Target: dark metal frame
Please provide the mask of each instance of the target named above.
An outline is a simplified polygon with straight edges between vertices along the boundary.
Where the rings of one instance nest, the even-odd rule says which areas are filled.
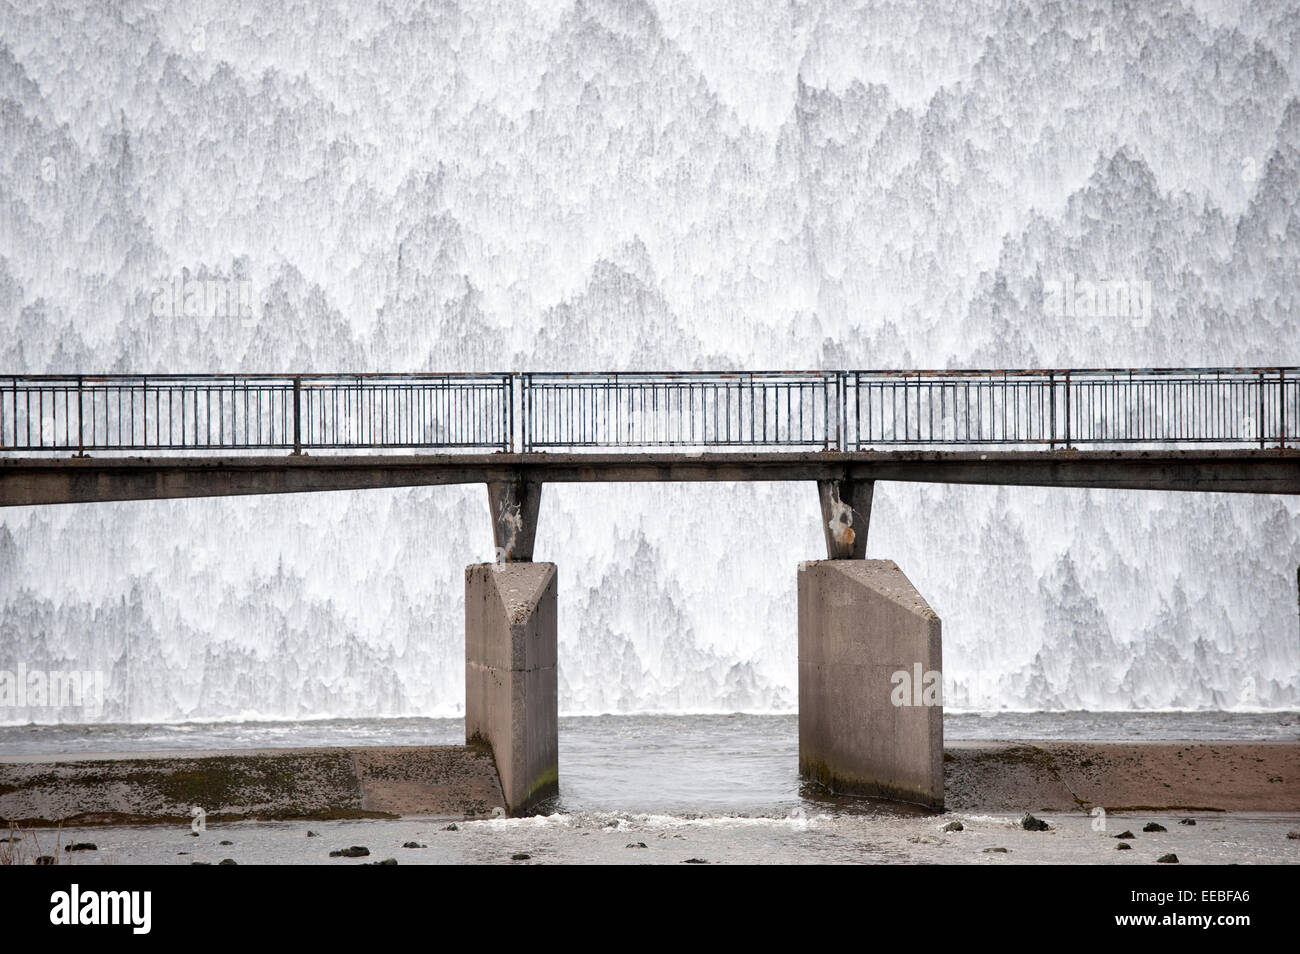
[[[853,450],[884,446],[1119,446],[1171,447],[1180,445],[1281,446],[1300,440],[1300,368],[1133,369],[862,372],[845,373],[851,436],[844,449]]]
[[[522,450],[594,448],[715,447],[833,449],[839,446],[840,375],[836,372],[680,372],[672,373],[598,373],[522,374]]]
[[[350,448],[461,448],[509,450],[512,429],[512,375],[405,374],[291,375],[250,374],[246,375],[204,375],[12,376],[0,379],[0,451],[74,450],[78,452],[141,450],[289,450],[295,452]]]
[[[1300,442],[1300,368],[1270,368],[601,373],[207,375],[41,375],[0,377],[0,451],[198,451],[390,449],[464,449],[536,452],[550,449],[721,448],[861,451],[879,448],[1121,447],[1198,445],[1284,447]]]

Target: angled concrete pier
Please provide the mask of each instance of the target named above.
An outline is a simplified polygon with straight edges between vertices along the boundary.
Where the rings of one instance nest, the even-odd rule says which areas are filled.
[[[558,794],[558,725],[556,571],[554,563],[473,564],[465,569],[466,661],[466,740],[471,743],[487,743],[493,753],[508,814],[525,814],[543,800]]]
[[[875,481],[848,479],[818,480],[818,487],[828,559],[865,559],[866,548]]]
[[[499,562],[527,562],[532,560],[542,486],[539,481],[529,481],[513,475],[509,480],[486,482],[495,543]]]
[[[799,773],[839,794],[882,797],[917,803],[934,808],[943,808],[941,622],[893,561],[841,559],[801,563],[798,576],[799,649]]]

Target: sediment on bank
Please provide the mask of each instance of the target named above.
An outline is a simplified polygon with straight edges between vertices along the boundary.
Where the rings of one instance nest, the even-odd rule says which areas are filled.
[[[411,747],[293,749],[85,756],[0,756],[0,826],[190,823],[196,806],[212,821],[300,819],[388,818],[404,816],[478,818],[506,811],[491,752],[480,746]],[[1300,743],[1232,741],[1182,742],[982,741],[947,743],[944,753],[945,802],[947,810],[964,812],[1087,811],[1099,806],[1111,810],[1297,812],[1300,802]]]
[[[141,756],[87,756],[72,760],[54,756],[0,757],[0,825],[66,824],[73,825],[191,822],[198,808],[211,821],[299,819],[391,818],[406,815],[465,817],[488,816],[504,806],[491,753],[478,746],[329,748],[145,754]]]

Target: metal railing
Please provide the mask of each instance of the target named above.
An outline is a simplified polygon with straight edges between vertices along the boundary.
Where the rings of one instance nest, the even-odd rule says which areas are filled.
[[[1123,446],[1230,445],[1283,446],[1300,438],[1300,368],[1259,368],[1255,369],[1139,369],[986,371],[847,372],[846,449],[908,446]]]
[[[352,448],[446,448],[509,449],[512,426],[512,375],[361,375],[169,375],[31,376],[0,378],[0,450],[74,450],[78,452],[138,450],[314,450]]]
[[[0,376],[0,452],[196,451],[394,449],[524,451],[649,448],[855,450],[913,448],[1284,446],[1300,443],[1300,368],[925,371],[247,375]]]
[[[839,446],[840,375],[835,372],[764,372],[730,373],[684,372],[660,374],[617,373],[525,374],[521,378],[523,451],[564,448],[722,447],[831,449]]]

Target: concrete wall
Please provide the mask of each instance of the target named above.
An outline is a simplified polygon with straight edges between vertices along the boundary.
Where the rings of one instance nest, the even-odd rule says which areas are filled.
[[[475,564],[466,568],[466,741],[487,743],[493,752],[508,813],[524,814],[539,802],[558,793],[558,729],[556,567],[550,563]]]
[[[392,817],[399,815],[490,817],[503,803],[493,762],[485,750],[460,746],[371,746],[200,752],[140,753],[119,756],[89,753],[33,756],[0,755],[0,829],[14,826],[170,824],[190,828],[193,807],[203,808],[209,823],[258,819],[330,819]]]
[[[801,564],[798,572],[800,773],[837,793],[886,797],[937,807],[943,806],[942,705],[916,705],[912,691],[906,692],[906,705],[893,704],[903,688],[895,684],[894,673],[905,672],[912,683],[917,673],[941,672],[941,622],[892,560],[829,560]]]

